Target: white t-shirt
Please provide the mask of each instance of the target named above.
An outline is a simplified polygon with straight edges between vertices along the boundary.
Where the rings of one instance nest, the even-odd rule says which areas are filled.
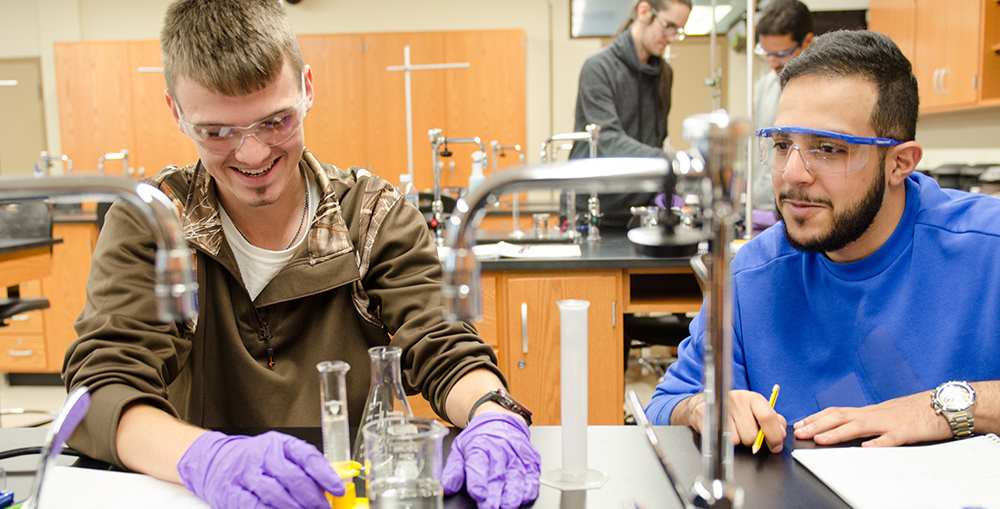
[[[276,251],[264,249],[250,244],[237,229],[220,203],[220,216],[225,234],[233,251],[245,285],[253,301],[279,271],[291,260],[297,247],[304,241],[307,235],[303,235],[297,243],[287,249]],[[320,200],[319,189],[306,177],[309,199],[308,210],[304,228],[308,231],[313,219]]]

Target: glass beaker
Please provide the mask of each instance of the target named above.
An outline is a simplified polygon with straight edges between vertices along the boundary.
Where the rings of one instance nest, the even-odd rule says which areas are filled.
[[[379,419],[393,417],[412,417],[413,413],[410,407],[402,385],[400,364],[401,348],[393,346],[379,346],[370,348],[368,352],[371,360],[371,384],[354,444],[353,459],[362,465],[365,465],[362,429],[366,424]],[[364,471],[359,477],[364,477]]]
[[[441,475],[443,467],[443,438],[447,433],[446,428],[437,420],[415,417],[397,417],[376,420],[364,425],[362,430],[365,453],[370,465],[366,492],[372,508],[442,509],[443,505],[443,490],[441,484]]]
[[[320,380],[321,410],[321,426],[324,457],[337,469],[350,462],[350,446],[346,383],[346,374],[350,369],[349,363],[341,361],[323,361],[316,365]]]

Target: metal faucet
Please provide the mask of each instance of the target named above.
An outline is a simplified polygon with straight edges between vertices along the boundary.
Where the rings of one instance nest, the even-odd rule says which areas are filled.
[[[709,209],[705,215],[711,220],[710,244],[706,306],[708,328],[705,352],[705,380],[706,408],[702,439],[703,469],[686,499],[680,500],[685,507],[736,508],[743,506],[743,491],[733,480],[733,448],[727,436],[728,398],[732,373],[732,303],[729,268],[730,248],[738,212],[739,193],[748,173],[745,162],[750,130],[748,121],[731,121],[724,111],[685,118],[683,125],[684,138],[692,143],[690,149],[664,158],[607,158],[578,160],[549,166],[520,168],[491,176],[465,198],[457,202],[448,233],[448,251],[444,258],[445,282],[442,291],[445,301],[445,319],[481,319],[482,307],[479,265],[472,253],[476,224],[481,218],[480,211],[491,196],[519,190],[581,187],[604,192],[642,191],[649,192],[672,191],[678,179],[698,179],[706,195],[702,201]],[[671,220],[660,223],[662,238],[674,235]]]
[[[434,176],[434,194],[432,204],[432,225],[434,229],[434,236],[436,244],[440,246],[444,244],[444,238],[443,203],[441,199],[442,188],[441,183],[441,163],[439,163],[439,146],[449,144],[471,143],[478,145],[483,154],[487,154],[485,146],[478,137],[450,138],[443,136],[441,129],[431,129],[428,133],[432,149],[432,156]],[[484,170],[489,169],[489,159],[484,159]]]
[[[551,146],[553,142],[564,141],[587,140],[589,147],[589,158],[597,158],[599,126],[595,124],[588,124],[583,132],[564,133],[554,135],[542,143],[540,164],[547,164],[553,161]],[[566,217],[567,215],[567,226],[565,234],[567,238],[575,242],[580,239],[580,234],[576,230],[576,189],[571,186],[568,191]],[[597,200],[597,191],[596,188],[590,193],[599,214],[599,204]],[[596,237],[588,236],[588,240],[599,240],[599,233],[595,231]]]
[[[157,247],[155,258],[157,309],[158,318],[165,323],[197,319],[197,288],[192,267],[192,253],[183,237],[182,226],[172,203],[161,191],[151,185],[120,177],[88,176],[64,176],[40,179],[30,178],[0,178],[0,198],[31,199],[74,196],[76,201],[106,201],[121,197],[137,208],[150,225]],[[66,198],[56,198],[60,202]]]
[[[126,148],[121,151],[114,153],[108,153],[100,157],[98,163],[98,172],[103,174],[104,168],[104,162],[107,160],[122,160],[123,168],[123,174],[129,177],[133,177],[134,171],[128,164],[128,158],[129,152]],[[141,168],[138,176],[141,180],[143,171]]]
[[[65,173],[72,173],[73,169],[73,164],[71,159],[64,154],[58,157],[51,155],[46,151],[41,151],[40,155],[41,161],[41,168],[45,177],[52,175],[51,174],[51,168],[54,161],[60,160],[66,164]]]
[[[504,150],[516,150],[518,153],[518,164],[522,166],[525,164],[525,153],[519,144],[503,146],[496,139],[490,143],[492,152],[493,166],[492,173],[495,174],[498,168],[498,153],[502,155]],[[519,193],[513,193],[512,198],[512,231],[510,235],[511,238],[519,239],[523,238],[525,234],[519,229]],[[498,200],[495,206],[500,205]]]

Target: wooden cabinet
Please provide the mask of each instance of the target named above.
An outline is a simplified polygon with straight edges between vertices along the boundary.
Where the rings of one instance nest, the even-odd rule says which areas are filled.
[[[53,268],[51,276],[41,279],[41,289],[50,302],[50,308],[43,312],[45,331],[45,349],[47,356],[44,372],[61,373],[65,350],[77,337],[73,324],[83,309],[86,301],[86,284],[90,271],[91,261],[98,234],[98,226],[92,222],[80,223],[57,223],[53,225],[53,236],[62,239],[62,243],[53,246]]]
[[[33,276],[48,275],[40,280],[31,278],[20,284],[20,296],[26,298],[45,296],[49,301],[49,308],[21,314],[11,318],[9,326],[0,329],[0,371],[19,373],[61,373],[65,350],[77,337],[72,324],[84,307],[86,296],[85,284],[89,274],[92,255],[98,232],[96,222],[77,223],[57,223],[53,225],[53,236],[63,241],[51,247],[51,255],[46,251],[45,256],[50,258],[51,269]]]
[[[538,425],[560,425],[560,314],[556,302],[567,299],[589,300],[588,319],[588,411],[590,425],[620,425],[623,421],[624,388],[621,325],[618,317],[617,296],[621,294],[621,270],[510,272],[503,274],[504,315],[505,330],[501,347],[501,366],[507,376],[512,394],[534,412],[534,423]]]
[[[0,328],[0,370],[8,372],[35,372],[43,370],[46,366],[46,355],[44,337],[43,310],[37,310],[16,315],[10,318],[6,327]],[[35,280],[22,283],[19,288],[20,298],[36,298],[42,295],[39,282]],[[8,296],[5,288],[0,291],[4,298]]]
[[[920,110],[922,114],[996,104],[993,100],[1000,100],[1000,58],[994,46],[1000,49],[1000,33],[997,27],[1000,16],[995,0],[956,0],[948,2],[934,2],[930,0],[871,0],[869,7],[869,29],[890,35],[912,63],[920,91]]]
[[[61,138],[63,151],[74,163],[74,172],[97,172],[100,158],[109,153],[129,151],[129,166],[137,172],[143,167],[146,176],[154,174],[169,164],[183,164],[197,160],[197,154],[192,144],[179,130],[172,118],[164,97],[166,86],[160,67],[159,42],[150,41],[69,42],[54,44]],[[121,161],[108,160],[103,171],[110,175],[126,175],[126,170]]]
[[[411,75],[413,135],[414,181],[419,190],[433,187],[432,156],[427,130],[440,128],[446,137],[479,137],[485,146],[495,139],[503,145],[526,145],[525,35],[522,29],[482,31],[299,35],[300,49],[305,62],[314,70],[315,103],[305,119],[306,145],[322,161],[346,168],[357,164],[394,183],[408,170],[404,72],[389,72],[386,67],[403,65],[404,46],[410,46],[412,65],[469,62],[467,69],[413,71]],[[64,153],[74,161],[74,171],[96,171],[99,158],[108,153],[129,149],[129,165],[150,176],[169,164],[186,164],[199,159],[193,145],[178,129],[166,105],[158,40],[55,43],[61,138]],[[442,176],[443,186],[466,187],[471,169],[471,154],[478,146],[452,143]],[[119,161],[108,161],[105,172],[119,175],[124,172]],[[447,171],[450,160],[456,162],[455,171]]]
[[[982,0],[952,0],[944,3],[921,0],[916,3],[916,58],[914,68],[920,91],[921,113],[974,105],[977,99],[980,29],[982,22],[980,18],[980,5]]]
[[[984,105],[1000,105],[1000,1],[994,0],[984,0],[983,4],[982,45],[981,49],[982,69],[980,103]]]

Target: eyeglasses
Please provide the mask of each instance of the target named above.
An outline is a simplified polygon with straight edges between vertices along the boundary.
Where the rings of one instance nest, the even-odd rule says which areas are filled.
[[[861,169],[867,162],[871,146],[895,146],[904,142],[890,138],[852,136],[840,133],[802,127],[771,127],[757,131],[761,163],[768,163],[773,170],[782,171],[786,169],[793,150],[797,150],[807,171],[815,175],[845,173]]]
[[[655,9],[651,9],[652,13],[666,31],[668,36],[670,35],[674,35],[676,41],[681,41],[687,36],[683,28],[671,22],[664,20]]]
[[[304,74],[301,74],[301,85],[302,97],[296,105],[289,109],[245,127],[218,125],[212,125],[192,124],[183,118],[179,104],[175,102],[179,120],[183,130],[192,140],[210,152],[221,154],[230,154],[240,149],[246,137],[253,136],[260,143],[269,146],[279,145],[290,139],[300,127],[306,113],[303,109],[306,97]]]
[[[772,52],[765,51],[759,41],[755,47],[754,53],[761,56],[777,59],[786,59],[793,56],[796,51],[801,47],[803,41],[798,41],[795,46],[790,49],[782,51]]]

